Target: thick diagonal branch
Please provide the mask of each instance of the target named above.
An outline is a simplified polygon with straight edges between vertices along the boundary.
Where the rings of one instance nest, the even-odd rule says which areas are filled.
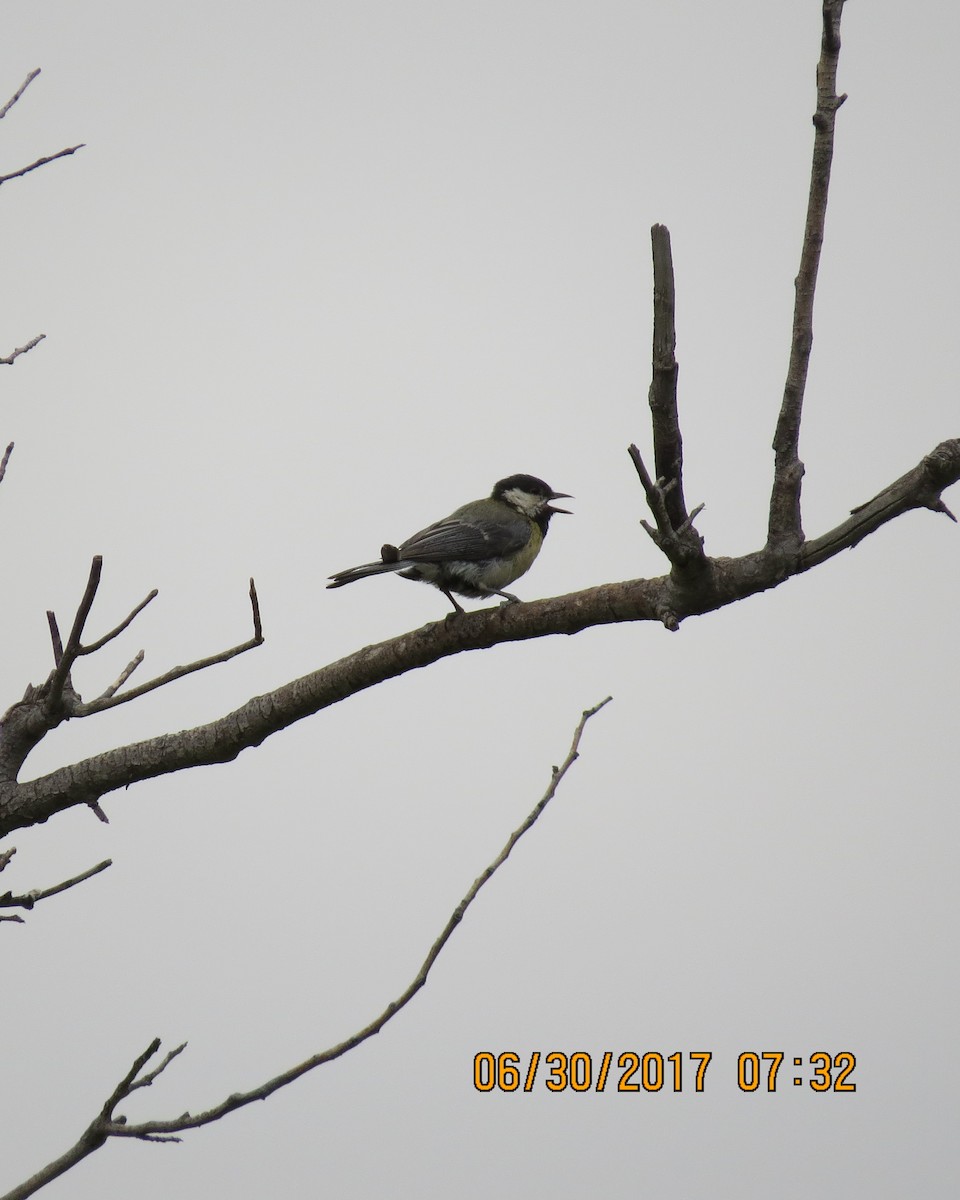
[[[817,70],[817,109],[813,119],[815,129],[812,169],[799,271],[795,281],[795,302],[790,356],[783,398],[774,438],[775,467],[768,526],[768,549],[783,555],[795,554],[803,541],[800,498],[804,468],[799,456],[799,437],[806,381],[813,339],[813,319],[814,299],[824,231],[833,151],[836,112],[847,97],[835,94],[840,47],[840,26],[844,0],[824,0],[822,14],[823,26],[820,58]]]
[[[368,688],[462,652],[557,634],[573,634],[595,626],[634,621],[664,621],[664,613],[672,614],[677,626],[689,617],[709,612],[776,586],[806,567],[799,557],[789,564],[763,550],[742,557],[708,559],[709,569],[687,580],[670,576],[605,584],[565,596],[481,610],[430,624],[375,645],[371,645],[250,701],[214,722],[111,750],[32,780],[17,783],[14,769],[22,762],[19,740],[30,737],[36,700],[29,695],[7,712],[0,734],[0,836],[43,821],[73,806],[90,803],[110,792],[147,779],[203,765],[231,761],[244,749],[258,745],[276,732]],[[942,443],[916,468],[885,489],[882,512],[871,509],[869,533],[910,508],[935,508],[941,490],[960,480],[960,438]],[[862,539],[862,526],[852,519],[834,531],[816,559],[821,562]]]
[[[805,571],[830,558],[841,549],[852,548],[884,524],[912,509],[923,508],[943,513],[956,522],[956,518],[942,500],[941,493],[955,478],[957,442],[948,442],[940,445],[916,466],[869,501],[853,509],[849,518],[835,528],[803,545],[800,556],[800,570]]]

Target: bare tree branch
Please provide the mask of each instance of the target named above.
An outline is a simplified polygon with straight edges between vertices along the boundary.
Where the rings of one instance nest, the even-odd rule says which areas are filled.
[[[0,908],[22,908],[26,910],[32,910],[36,903],[40,901],[68,890],[102,872],[112,865],[112,860],[108,859],[70,879],[46,889],[32,891],[22,895],[15,895],[10,891],[0,896]]]
[[[106,1143],[109,1127],[114,1120],[114,1109],[138,1087],[149,1085],[184,1047],[180,1047],[168,1053],[159,1066],[138,1080],[141,1070],[159,1049],[161,1040],[155,1039],[134,1062],[130,1069],[105,1102],[101,1110],[75,1144],[61,1156],[49,1163],[33,1176],[4,1195],[0,1200],[24,1200],[70,1169]],[[156,1138],[151,1140],[180,1140]]]
[[[5,475],[8,463],[14,448],[15,443],[11,442],[7,446],[1,459],[0,460],[0,481],[1,483]]]
[[[121,695],[114,694],[143,658],[142,651],[128,666],[116,683],[98,698],[88,703],[78,702],[72,706],[70,716],[85,717],[128,702],[190,674],[227,661],[260,645],[264,642],[258,599],[254,582],[251,577],[249,595],[251,603],[254,631],[252,637],[234,647],[189,664],[175,667],[163,674]],[[127,622],[152,598],[155,592],[130,617]]]
[[[688,516],[683,493],[682,464],[682,443],[677,400],[678,365],[676,360],[675,285],[669,229],[657,223],[651,230],[654,279],[653,300],[654,323],[652,349],[652,378],[649,395],[653,437],[656,481],[651,478],[637,446],[632,444],[628,450],[642,484],[648,504],[656,523],[655,530],[645,520],[640,523],[677,572],[694,572],[707,566],[702,539],[692,526],[693,518],[703,509],[701,504],[692,516]],[[671,614],[666,612],[664,623],[671,629],[677,628]]]
[[[254,630],[254,636],[253,640],[255,644],[261,644],[263,640],[261,617],[258,598],[253,577],[249,579],[249,597],[251,602]]]
[[[120,675],[97,699],[94,703],[108,699],[114,695],[144,660],[144,651],[141,649],[130,663],[129,662]]]
[[[706,558],[691,522],[696,510],[675,528],[669,509],[679,478],[650,480],[638,451],[631,451],[659,524],[655,534],[674,566],[669,576],[607,584],[563,597],[465,614],[368,647],[261,696],[207,725],[112,750],[25,783],[18,782],[19,769],[34,746],[65,716],[87,715],[135,698],[191,672],[221,662],[259,643],[262,636],[255,590],[250,589],[255,637],[231,650],[174,670],[121,695],[116,687],[86,705],[71,690],[60,713],[52,712],[43,688],[27,687],[23,700],[9,708],[0,727],[0,834],[36,823],[77,804],[95,806],[104,795],[135,782],[210,763],[229,761],[279,730],[367,688],[456,653],[524,639],[577,632],[600,624],[653,619],[676,631],[686,618],[709,612],[772,587],[847,548],[897,515],[917,506],[948,512],[940,493],[960,478],[960,438],[942,443],[916,467],[832,531],[800,551],[800,526],[779,518],[799,510],[799,474],[790,468],[809,351],[809,322],[823,227],[835,111],[841,101],[834,92],[842,0],[825,0],[813,173],[795,316],[794,351],[778,431],[778,463],[771,510],[774,536],[762,550],[737,558]],[[666,396],[656,406],[662,457],[680,469],[680,447],[673,434],[675,402],[672,379],[673,306],[670,299],[668,243],[664,230],[655,231],[655,257],[662,265],[653,391],[661,388]],[[66,649],[54,675],[66,684],[70,663]]]
[[[40,342],[45,339],[46,334],[40,334],[21,347],[17,348],[9,355],[5,357],[0,357],[0,364],[7,365],[12,365],[17,358],[33,349]]]
[[[80,639],[98,589],[102,570],[102,556],[97,555],[93,558],[86,587],[75,617],[67,643],[51,678],[47,693],[47,710],[52,714],[62,710],[62,694],[73,664],[80,652]],[[56,620],[51,626],[52,633]]]
[[[37,68],[30,72],[13,96],[0,108],[0,119],[4,118],[10,110],[22,96],[32,81],[41,73],[41,69]]]
[[[59,667],[63,657],[63,647],[59,628],[55,614],[52,610],[47,610],[46,614],[50,633],[53,651],[55,667]]]
[[[264,638],[255,636],[229,649],[185,665],[176,666],[163,674],[118,696],[110,688],[100,697],[88,703],[78,702],[73,708],[71,715],[80,718],[95,714],[139,698],[144,695],[188,675],[225,662],[262,644]],[[138,663],[135,659],[126,672],[126,678]],[[123,675],[118,683],[123,683]]]
[[[156,1142],[181,1140],[178,1134],[216,1122],[230,1113],[257,1101],[261,1101],[320,1066],[337,1059],[375,1035],[404,1008],[425,985],[432,967],[482,889],[506,861],[520,838],[532,828],[556,793],[561,782],[579,756],[579,746],[587,722],[612,700],[608,697],[582,713],[566,757],[561,765],[552,769],[550,782],[543,796],[519,827],[512,832],[500,853],[473,883],[449,918],[413,980],[402,993],[366,1026],[339,1044],[317,1053],[253,1089],[232,1094],[210,1109],[194,1114],[187,1112],[173,1119],[130,1123],[121,1115],[115,1115],[116,1107],[137,1089],[149,1086],[185,1048],[186,1042],[170,1051],[155,1069],[141,1076],[144,1066],[160,1051],[161,1041],[156,1038],[136,1060],[108,1098],[97,1116],[74,1146],[23,1184],[9,1192],[1,1200],[25,1200],[46,1184],[96,1150],[110,1137],[123,1137]]]
[[[741,558],[707,558],[692,523],[702,506],[687,514],[682,477],[682,442],[678,414],[674,284],[669,235],[663,226],[653,227],[655,305],[651,405],[656,479],[651,478],[635,445],[629,449],[657,526],[643,524],[673,565],[669,576],[603,585],[563,597],[458,615],[359,651],[243,705],[234,712],[204,726],[109,751],[26,783],[16,782],[19,769],[30,750],[64,716],[83,716],[131,700],[182,676],[227,659],[263,642],[259,607],[252,579],[250,589],[254,634],[247,643],[168,673],[121,696],[116,694],[142,660],[141,651],[112,686],[92,703],[83,704],[69,686],[72,661],[103,647],[131,623],[155,592],[114,630],[85,649],[80,642],[100,578],[97,559],[64,650],[54,620],[50,622],[57,667],[45,687],[31,688],[5,715],[0,732],[0,833],[41,822],[73,805],[86,804],[104,819],[99,798],[131,783],[207,763],[227,761],[281,729],[380,682],[463,651],[618,622],[655,619],[674,630],[685,620],[771,588],[841,552],[911,508],[927,508],[953,517],[942,498],[943,489],[960,480],[960,439],[945,441],[913,468],[820,538],[804,543],[800,506],[803,465],[799,457],[799,430],[813,335],[813,304],[824,231],[837,110],[846,98],[835,93],[843,0],[824,0],[812,172],[793,318],[790,361],[774,440],[775,464],[766,547]],[[185,1047],[174,1048],[151,1070],[145,1069],[161,1048],[157,1038],[135,1061],[74,1147],[2,1200],[26,1197],[116,1136],[166,1142],[268,1096],[323,1063],[334,1060],[380,1031],[424,986],[432,966],[482,887],[507,859],[518,839],[536,822],[576,757],[585,723],[607,700],[583,713],[569,753],[540,802],[464,896],[407,989],[362,1030],[249,1091],[234,1093],[204,1112],[132,1125],[115,1109],[136,1090],[151,1085]],[[68,149],[0,179],[4,183],[79,148]],[[29,901],[70,888],[109,864],[100,866]],[[1,118],[28,86],[32,75],[0,113]],[[39,340],[0,361],[10,363]]]
[[[186,1049],[188,1043],[184,1042],[166,1054],[157,1067],[139,1078],[129,1086],[129,1093],[144,1087],[151,1086],[154,1081],[178,1055]],[[156,1044],[158,1049],[160,1044],[158,1039]]]
[[[666,502],[667,487],[665,481],[654,483],[643,461],[640,450],[635,444],[630,444],[628,451],[644,490],[647,501],[656,523],[656,529],[651,528],[646,521],[640,522],[659,548],[669,544],[673,530]]]
[[[234,647],[186,665],[173,668],[164,674],[122,695],[116,694],[144,658],[142,649],[127,666],[115,682],[93,701],[85,703],[71,690],[69,696],[65,691],[70,682],[70,673],[77,658],[95,653],[121,634],[159,593],[155,588],[115,627],[96,641],[84,646],[80,640],[98,590],[102,568],[102,556],[94,556],[87,585],[76,614],[66,648],[62,648],[55,613],[47,612],[54,652],[55,668],[45,692],[47,717],[52,720],[57,717],[85,717],[130,701],[189,674],[226,661],[263,643],[262,624],[255,583],[251,577],[249,594],[254,628],[253,637]]]
[[[771,551],[788,555],[797,553],[803,540],[800,499],[804,467],[799,458],[799,436],[806,380],[813,339],[813,306],[824,230],[834,143],[835,114],[847,97],[835,94],[840,45],[840,24],[845,0],[824,0],[822,12],[823,26],[820,58],[817,69],[817,109],[813,119],[815,130],[810,189],[799,271],[795,281],[796,290],[791,349],[783,399],[774,437],[775,471],[771,497],[767,545]]]
[[[158,589],[153,589],[129,614],[123,621],[112,630],[96,641],[88,645],[79,648],[78,655],[89,655],[95,653],[124,631],[147,605],[153,601],[159,594]]]
[[[956,442],[944,442],[915,467],[886,488],[871,500],[853,509],[850,517],[835,528],[816,539],[804,543],[800,553],[800,570],[805,571],[831,557],[840,550],[853,547],[887,522],[914,508],[923,508],[943,513],[956,523],[956,518],[942,500],[940,494],[943,489],[956,480]]]
[[[0,176],[0,185],[13,179],[21,177],[53,161],[73,154],[86,145],[81,143],[64,149],[51,155],[42,157],[25,167],[5,175]]]
[[[675,316],[675,286],[670,235],[666,226],[656,223],[651,230],[653,269],[653,301],[652,382],[648,393],[653,429],[655,475],[673,485],[664,498],[672,529],[679,529],[687,520],[682,477],[682,443],[677,404],[678,365],[675,355],[676,339]]]
[[[690,579],[668,576],[605,584],[565,596],[465,613],[367,647],[250,701],[228,714],[208,724],[111,750],[23,783],[15,780],[26,755],[48,730],[42,706],[42,690],[28,688],[23,700],[9,708],[0,727],[0,836],[43,821],[77,804],[87,804],[130,784],[193,767],[232,760],[246,747],[258,745],[272,734],[374,685],[465,651],[629,621],[655,621],[679,627],[685,619],[712,611],[776,586],[814,564],[812,557],[787,563],[763,550],[737,558],[709,558],[709,569]],[[936,508],[941,490],[960,480],[960,438],[946,441],[855,515],[806,549],[819,563],[854,545],[888,521],[913,508]],[[257,644],[255,638],[227,655]],[[206,663],[176,670],[181,675]]]
[[[651,478],[637,446],[632,443],[627,450],[643,486],[648,505],[655,519],[656,527],[641,519],[640,524],[671,563],[679,579],[685,575],[690,576],[709,567],[709,562],[703,550],[703,540],[693,527],[693,521],[705,507],[701,503],[675,529],[668,508],[668,498],[676,488],[676,479],[666,480],[661,477],[654,482]]]

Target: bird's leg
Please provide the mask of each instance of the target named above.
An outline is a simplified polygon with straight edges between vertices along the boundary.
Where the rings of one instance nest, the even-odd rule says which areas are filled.
[[[479,583],[473,585],[479,591],[488,596],[500,596],[504,598],[504,604],[521,603],[520,598],[513,594],[503,590],[487,587]]]
[[[452,604],[457,614],[463,614],[465,610],[461,606],[448,589],[440,585],[438,585],[440,589]]]

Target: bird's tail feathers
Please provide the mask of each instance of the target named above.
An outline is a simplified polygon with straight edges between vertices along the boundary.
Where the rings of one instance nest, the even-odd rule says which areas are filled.
[[[331,581],[327,584],[327,588],[337,588],[364,578],[384,573],[394,572],[410,565],[398,559],[390,563],[382,561],[366,564],[338,572],[329,577]]]

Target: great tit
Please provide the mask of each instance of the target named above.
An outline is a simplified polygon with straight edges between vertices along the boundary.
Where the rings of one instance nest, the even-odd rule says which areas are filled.
[[[416,533],[397,547],[388,543],[381,548],[381,561],[350,568],[330,576],[329,588],[337,588],[369,576],[398,571],[401,577],[435,585],[450,601],[458,613],[465,611],[451,593],[473,598],[500,595],[508,602],[518,602],[518,597],[502,589],[528,571],[541,549],[552,515],[570,511],[550,504],[552,500],[571,497],[554,491],[543,481],[527,474],[515,474],[497,482],[490,496],[461,506],[447,517]]]

